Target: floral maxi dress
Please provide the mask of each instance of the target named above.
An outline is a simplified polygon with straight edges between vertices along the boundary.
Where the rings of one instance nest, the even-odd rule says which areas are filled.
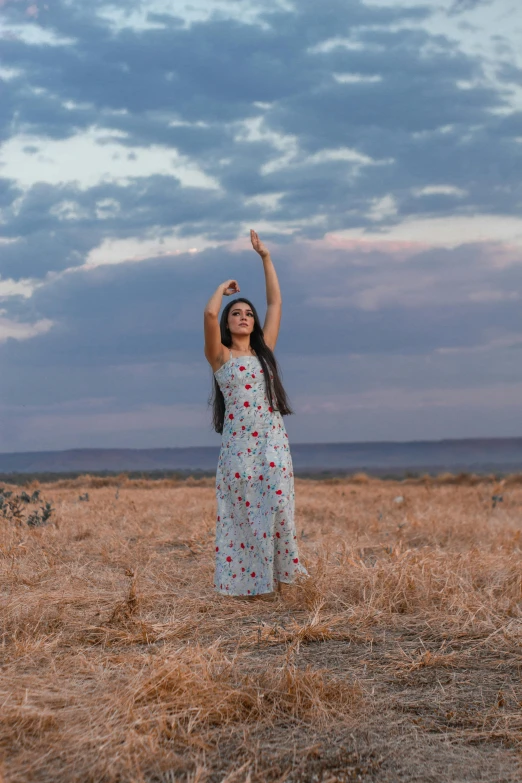
[[[307,573],[299,561],[294,516],[294,484],[292,463],[287,434],[281,414],[269,406],[262,367],[256,356],[246,356],[231,358],[215,372],[215,377],[224,396],[226,409],[216,480],[217,513],[216,538],[215,590],[230,595],[252,595],[273,592],[276,581],[292,583],[298,573]]]

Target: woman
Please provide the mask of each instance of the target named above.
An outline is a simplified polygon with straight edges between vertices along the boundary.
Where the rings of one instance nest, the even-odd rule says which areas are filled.
[[[294,518],[294,488],[292,464],[287,435],[282,416],[292,413],[279,374],[278,367],[273,353],[279,332],[282,302],[278,279],[270,254],[255,231],[251,231],[252,245],[263,261],[266,285],[267,311],[263,328],[254,307],[247,299],[236,298],[225,307],[219,321],[222,297],[240,293],[238,281],[228,280],[220,285],[210,299],[204,313],[205,355],[214,372],[214,429],[223,435],[216,479],[217,506],[215,588],[220,593],[236,596],[253,596],[272,593],[283,582],[292,583],[298,573],[307,573],[299,562]]]

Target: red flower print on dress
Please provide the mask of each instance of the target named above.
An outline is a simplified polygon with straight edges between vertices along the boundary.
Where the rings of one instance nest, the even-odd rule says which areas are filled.
[[[275,462],[271,461],[273,462],[270,462],[270,467],[273,467],[271,468],[275,467]]]
[[[244,407],[246,408],[250,407],[250,403],[247,401],[244,402]]]
[[[245,387],[245,389],[249,390],[250,389],[253,387],[249,384],[246,384]]]
[[[278,532],[276,532],[275,535],[277,538],[280,538],[280,533]]]
[[[267,535],[265,531],[263,534],[263,538],[265,538],[266,540]]]
[[[255,437],[259,436],[258,435],[258,433],[259,432],[256,431],[252,432],[252,436]]]
[[[226,561],[230,563],[231,561],[232,563],[232,558],[231,556],[227,556]]]
[[[250,502],[248,501],[246,501],[246,507],[249,507],[250,506]]]
[[[270,406],[269,405],[268,410],[271,414],[273,412],[273,408],[274,407]]]
[[[230,413],[232,414],[229,414],[229,420],[233,420],[234,418],[234,414]]]
[[[240,478],[240,476],[239,472],[236,472],[235,474],[235,478]]]
[[[218,552],[219,551],[219,547],[217,545],[215,551]]]
[[[296,565],[299,561],[298,558],[294,558],[293,561]]]
[[[254,572],[250,572],[252,573],[250,574],[253,579],[256,575],[257,574],[253,571]]]
[[[280,489],[276,491],[277,496],[278,495],[282,495],[282,489],[281,491]]]
[[[244,543],[241,543],[240,545],[243,550],[245,547]]]
[[[263,481],[264,479],[263,475],[260,475],[259,478],[260,481]]]
[[[243,566],[241,569],[242,572],[245,572],[245,568]]]
[[[233,578],[235,579],[236,578],[236,574],[233,574],[232,577]]]
[[[239,371],[245,371],[246,367],[245,369],[245,365],[244,367],[243,365],[239,367]]]

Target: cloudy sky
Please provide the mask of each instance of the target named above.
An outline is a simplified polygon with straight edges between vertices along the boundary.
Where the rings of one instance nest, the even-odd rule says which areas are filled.
[[[515,0],[135,0],[0,0],[0,452],[99,446],[146,447],[216,444],[206,403],[212,375],[202,352],[202,309],[220,281],[236,276],[243,292],[263,308],[262,262],[248,246],[248,228],[255,227],[271,249],[284,289],[284,318],[277,353],[296,414],[286,422],[293,442],[424,439],[522,435],[522,18]]]

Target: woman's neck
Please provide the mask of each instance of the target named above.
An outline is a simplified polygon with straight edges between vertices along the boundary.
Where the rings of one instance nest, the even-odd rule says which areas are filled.
[[[250,345],[250,341],[246,342],[233,340],[231,345],[230,350],[237,353],[250,354],[254,353]]]

